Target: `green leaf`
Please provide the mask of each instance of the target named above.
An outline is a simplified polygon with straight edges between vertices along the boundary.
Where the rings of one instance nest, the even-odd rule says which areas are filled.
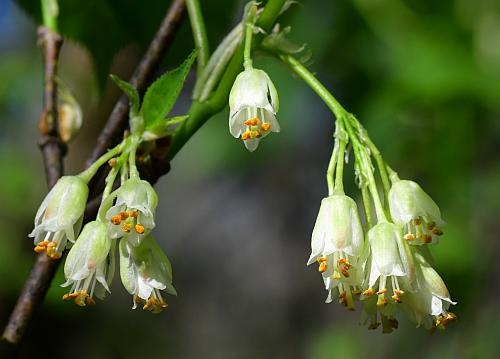
[[[196,50],[193,50],[184,62],[177,68],[164,74],[153,83],[148,89],[144,97],[141,109],[141,113],[144,120],[146,130],[155,126],[157,122],[163,123],[166,116],[173,106],[182,88],[191,67],[196,57]]]
[[[131,116],[135,116],[138,114],[140,102],[139,104],[139,95],[137,89],[131,84],[121,79],[117,76],[111,73],[110,77],[116,84],[121,90],[125,92],[129,99],[130,105],[130,112]]]
[[[177,116],[165,119],[161,121],[156,121],[154,124],[147,128],[142,137],[146,141],[150,141],[165,137],[174,133],[177,125],[185,121],[190,116],[186,115]]]

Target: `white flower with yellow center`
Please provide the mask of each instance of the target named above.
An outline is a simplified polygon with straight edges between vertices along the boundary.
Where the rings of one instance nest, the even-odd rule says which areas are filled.
[[[158,198],[156,193],[152,186],[146,181],[135,178],[131,178],[123,183],[123,185],[110,196],[108,201],[112,201],[116,196],[116,203],[106,213],[106,219],[110,222],[109,227],[109,234],[111,238],[116,238],[125,237],[132,245],[139,245],[141,241],[155,226],[154,215],[158,202]]]
[[[358,258],[361,253],[363,245],[363,232],[359,218],[356,203],[349,197],[342,194],[334,194],[322,200],[317,219],[313,230],[311,242],[312,253],[307,263],[309,265],[315,262],[319,262],[319,271],[323,277],[326,289],[329,293],[326,302],[332,302],[333,292],[338,291],[340,303],[353,311],[354,307],[352,293],[359,290],[362,280],[362,272],[358,265]]]
[[[279,104],[278,95],[275,87],[268,75],[264,71],[257,69],[249,68],[240,73],[237,77],[232,87],[229,98],[230,113],[229,122],[229,129],[231,134],[236,138],[241,138],[249,151],[254,151],[258,146],[260,139],[266,136],[271,132],[279,132],[280,128],[279,124],[275,116],[279,108]]]
[[[148,236],[142,240],[139,246],[133,246],[127,241],[122,239],[119,246],[120,258],[120,272],[122,283],[127,290],[133,297],[134,305],[134,309],[145,300],[144,310],[149,310],[154,313],[158,313],[168,305],[163,298],[160,291],[164,290],[171,295],[177,295],[176,291],[172,284],[172,270],[170,262],[162,250],[151,236]]]
[[[396,309],[395,305],[401,303],[403,294],[408,291],[413,289],[415,278],[415,267],[412,254],[407,243],[402,240],[402,235],[400,227],[392,223],[385,222],[381,222],[368,231],[368,236],[367,257],[364,264],[365,274],[364,290],[362,296],[364,311],[369,314],[371,322],[369,328],[374,329],[380,324],[377,319],[378,311],[384,316],[382,319],[387,321],[387,325],[394,327],[398,325],[393,316]],[[373,299],[375,294],[377,295],[377,300]],[[392,301],[386,297],[387,293]]]
[[[402,226],[405,230],[404,238],[411,244],[422,244],[435,243],[438,237],[444,233],[441,228],[445,223],[441,218],[441,216],[439,208],[429,195],[416,183],[412,181],[395,179],[389,193],[389,205],[392,218],[394,222]]]
[[[103,299],[106,291],[110,292],[109,288],[114,274],[114,251],[110,252],[112,240],[107,237],[107,229],[105,224],[99,221],[94,221],[86,224],[76,242],[69,252],[64,267],[64,273],[67,280],[62,286],[71,286],[70,292],[63,297],[64,300],[73,299],[77,305],[82,306],[96,304],[93,299],[94,293],[98,298]]]
[[[85,207],[88,196],[88,186],[82,179],[77,176],[65,176],[60,178],[44,199],[37,212],[35,218],[33,231],[29,235],[29,237],[34,237],[35,251],[38,253],[46,251],[47,255],[54,259],[58,259],[62,256],[62,252],[66,247],[67,241],[74,242],[76,237],[81,229]]]
[[[409,318],[419,326],[422,325],[428,329],[436,328],[445,329],[449,322],[453,321],[457,318],[454,313],[448,311],[451,304],[457,304],[451,300],[449,292],[443,280],[427,261],[422,254],[417,251],[415,255],[417,266],[417,276],[419,287],[417,292],[409,293],[408,298],[403,307]]]

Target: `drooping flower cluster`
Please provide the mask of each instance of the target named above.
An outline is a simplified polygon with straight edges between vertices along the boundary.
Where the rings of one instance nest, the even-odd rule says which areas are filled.
[[[347,117],[338,121],[337,126],[343,126],[354,149],[359,186],[364,192],[366,226],[364,231],[359,218],[356,202],[343,193],[342,177],[345,143],[339,152],[339,132],[337,127],[335,148],[332,157],[329,175],[330,196],[322,200],[311,241],[312,252],[307,264],[318,263],[328,295],[326,302],[331,302],[335,298],[350,310],[355,310],[355,300],[361,302],[363,310],[362,321],[368,324],[369,329],[375,329],[382,324],[383,332],[389,332],[398,327],[397,315],[402,312],[418,326],[422,325],[428,329],[437,328],[444,329],[449,322],[455,320],[456,316],[448,311],[450,304],[454,304],[442,279],[432,267],[428,245],[436,242],[443,233],[441,228],[444,224],[438,206],[415,182],[399,179],[396,173],[389,168],[392,185],[386,193],[388,200],[384,207],[378,195],[378,189],[374,180],[368,145],[361,140],[368,135],[354,129],[361,127],[354,117]],[[376,209],[377,224],[372,225],[371,205]],[[371,202],[368,193],[372,196]]]

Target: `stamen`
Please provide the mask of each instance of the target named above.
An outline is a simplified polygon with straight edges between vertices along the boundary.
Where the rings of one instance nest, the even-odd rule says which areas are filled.
[[[378,299],[376,305],[380,307],[382,307],[386,305],[387,303],[387,299],[383,293],[378,295]]]
[[[244,124],[247,126],[255,126],[260,125],[261,121],[257,118],[255,117],[245,121]]]
[[[271,125],[269,124],[271,123],[263,123],[261,127],[261,128],[263,131],[267,131],[269,130]]]
[[[426,229],[429,230],[433,230],[433,229],[436,225],[437,224],[433,221],[429,222],[426,225]]]
[[[60,259],[62,257],[62,253],[58,252],[56,252],[52,254],[51,253],[50,257],[55,260]]]
[[[382,289],[376,292],[377,295],[379,295],[383,294],[387,292],[387,289],[385,288],[383,289]]]
[[[248,131],[243,132],[241,135],[241,139],[244,140],[244,141],[249,139],[250,137],[250,131],[246,130]]]
[[[250,132],[250,136],[252,139],[255,138],[259,138],[263,135],[259,132],[261,131],[255,130]]]
[[[328,266],[326,262],[321,262],[319,266],[318,271],[321,273],[325,272],[327,270],[327,266]]]
[[[327,261],[327,258],[325,257],[321,257],[316,260],[320,263],[323,262],[325,262]]]
[[[395,289],[394,288],[393,292],[398,295],[403,295],[404,293],[404,291],[403,290]]]
[[[115,225],[119,225],[121,222],[121,217],[120,215],[116,215],[112,217],[111,216],[110,222],[111,220],[111,223]]]
[[[117,163],[117,159],[115,158],[110,158],[112,159],[108,160],[108,165],[111,167],[115,167]]]
[[[46,240],[43,241],[39,243],[38,242],[38,246],[43,247],[47,246],[50,242]]]
[[[414,234],[412,233],[408,233],[404,235],[404,239],[409,241],[413,241],[415,238]]]
[[[432,233],[435,235],[439,236],[443,235],[443,231],[440,228],[436,227],[432,229]]]
[[[398,296],[395,292],[393,296],[391,296],[392,299],[398,303],[401,303],[401,300],[399,296]]]
[[[422,238],[424,242],[425,243],[427,244],[432,242],[432,236],[427,234],[424,234]]]
[[[135,231],[139,234],[143,234],[145,231],[145,230],[144,226],[140,224],[136,224],[134,227]]]
[[[361,295],[368,296],[373,296],[371,295],[375,294],[375,292],[373,288],[369,288],[361,293],[363,294]]]
[[[340,258],[338,261],[339,264],[343,264],[348,268],[352,267],[352,266],[349,261],[345,258]]]
[[[133,210],[129,212],[128,215],[133,218],[137,218],[138,216],[138,211],[134,210]]]
[[[129,213],[123,211],[119,213],[120,218],[121,220],[125,220],[129,217]]]
[[[414,220],[412,221],[415,226],[420,226],[422,222],[420,218],[414,218],[416,219],[412,219]]]
[[[126,223],[121,226],[123,227],[121,227],[123,232],[129,233],[131,230],[132,225],[130,223]]]
[[[34,250],[36,253],[40,253],[46,250],[46,248],[38,245],[38,246],[35,247]]]

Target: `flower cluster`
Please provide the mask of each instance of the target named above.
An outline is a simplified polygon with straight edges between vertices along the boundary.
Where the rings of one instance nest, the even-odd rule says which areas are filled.
[[[157,313],[167,306],[161,291],[176,295],[176,291],[172,285],[172,269],[168,259],[151,235],[151,231],[155,226],[154,216],[158,201],[157,193],[148,182],[140,179],[135,164],[135,154],[138,139],[130,138],[96,162],[95,166],[76,176],[66,176],[61,178],[44,199],[35,217],[35,227],[30,236],[35,238],[35,252],[45,252],[53,259],[61,258],[64,248],[70,248],[64,267],[66,282],[61,286],[70,287],[69,293],[64,295],[63,300],[73,299],[78,306],[95,305],[94,296],[102,300],[109,290],[115,273],[116,251],[119,246],[120,277],[125,288],[133,297],[133,309],[143,302],[143,309]],[[97,218],[87,224],[81,229],[85,207],[89,192],[87,183],[101,163],[118,154],[118,158],[113,157],[109,162],[112,166]],[[110,194],[117,172],[121,172],[121,186]]]
[[[355,310],[355,301],[361,302],[363,310],[362,322],[369,324],[369,329],[375,329],[382,324],[384,332],[390,332],[398,326],[397,315],[401,311],[418,326],[422,325],[428,329],[437,328],[443,329],[457,317],[448,311],[450,304],[454,304],[442,279],[432,267],[428,245],[436,242],[443,233],[441,228],[444,224],[438,207],[416,182],[405,180],[400,180],[395,172],[383,163],[382,177],[389,171],[391,185],[386,194],[388,200],[384,207],[378,195],[378,190],[373,174],[366,132],[362,132],[359,122],[352,116],[337,120],[336,142],[328,175],[331,194],[322,200],[311,241],[312,252],[307,264],[318,263],[318,269],[322,276],[328,295],[326,302],[331,302],[335,298],[349,310]],[[352,143],[356,159],[356,172],[365,203],[366,228],[363,230],[355,201],[343,193],[342,176],[346,140]],[[371,210],[372,204],[376,210],[377,223],[373,225]],[[347,136],[347,140],[341,139],[340,132]],[[374,145],[369,141],[373,153]],[[368,193],[373,197],[371,202]]]

